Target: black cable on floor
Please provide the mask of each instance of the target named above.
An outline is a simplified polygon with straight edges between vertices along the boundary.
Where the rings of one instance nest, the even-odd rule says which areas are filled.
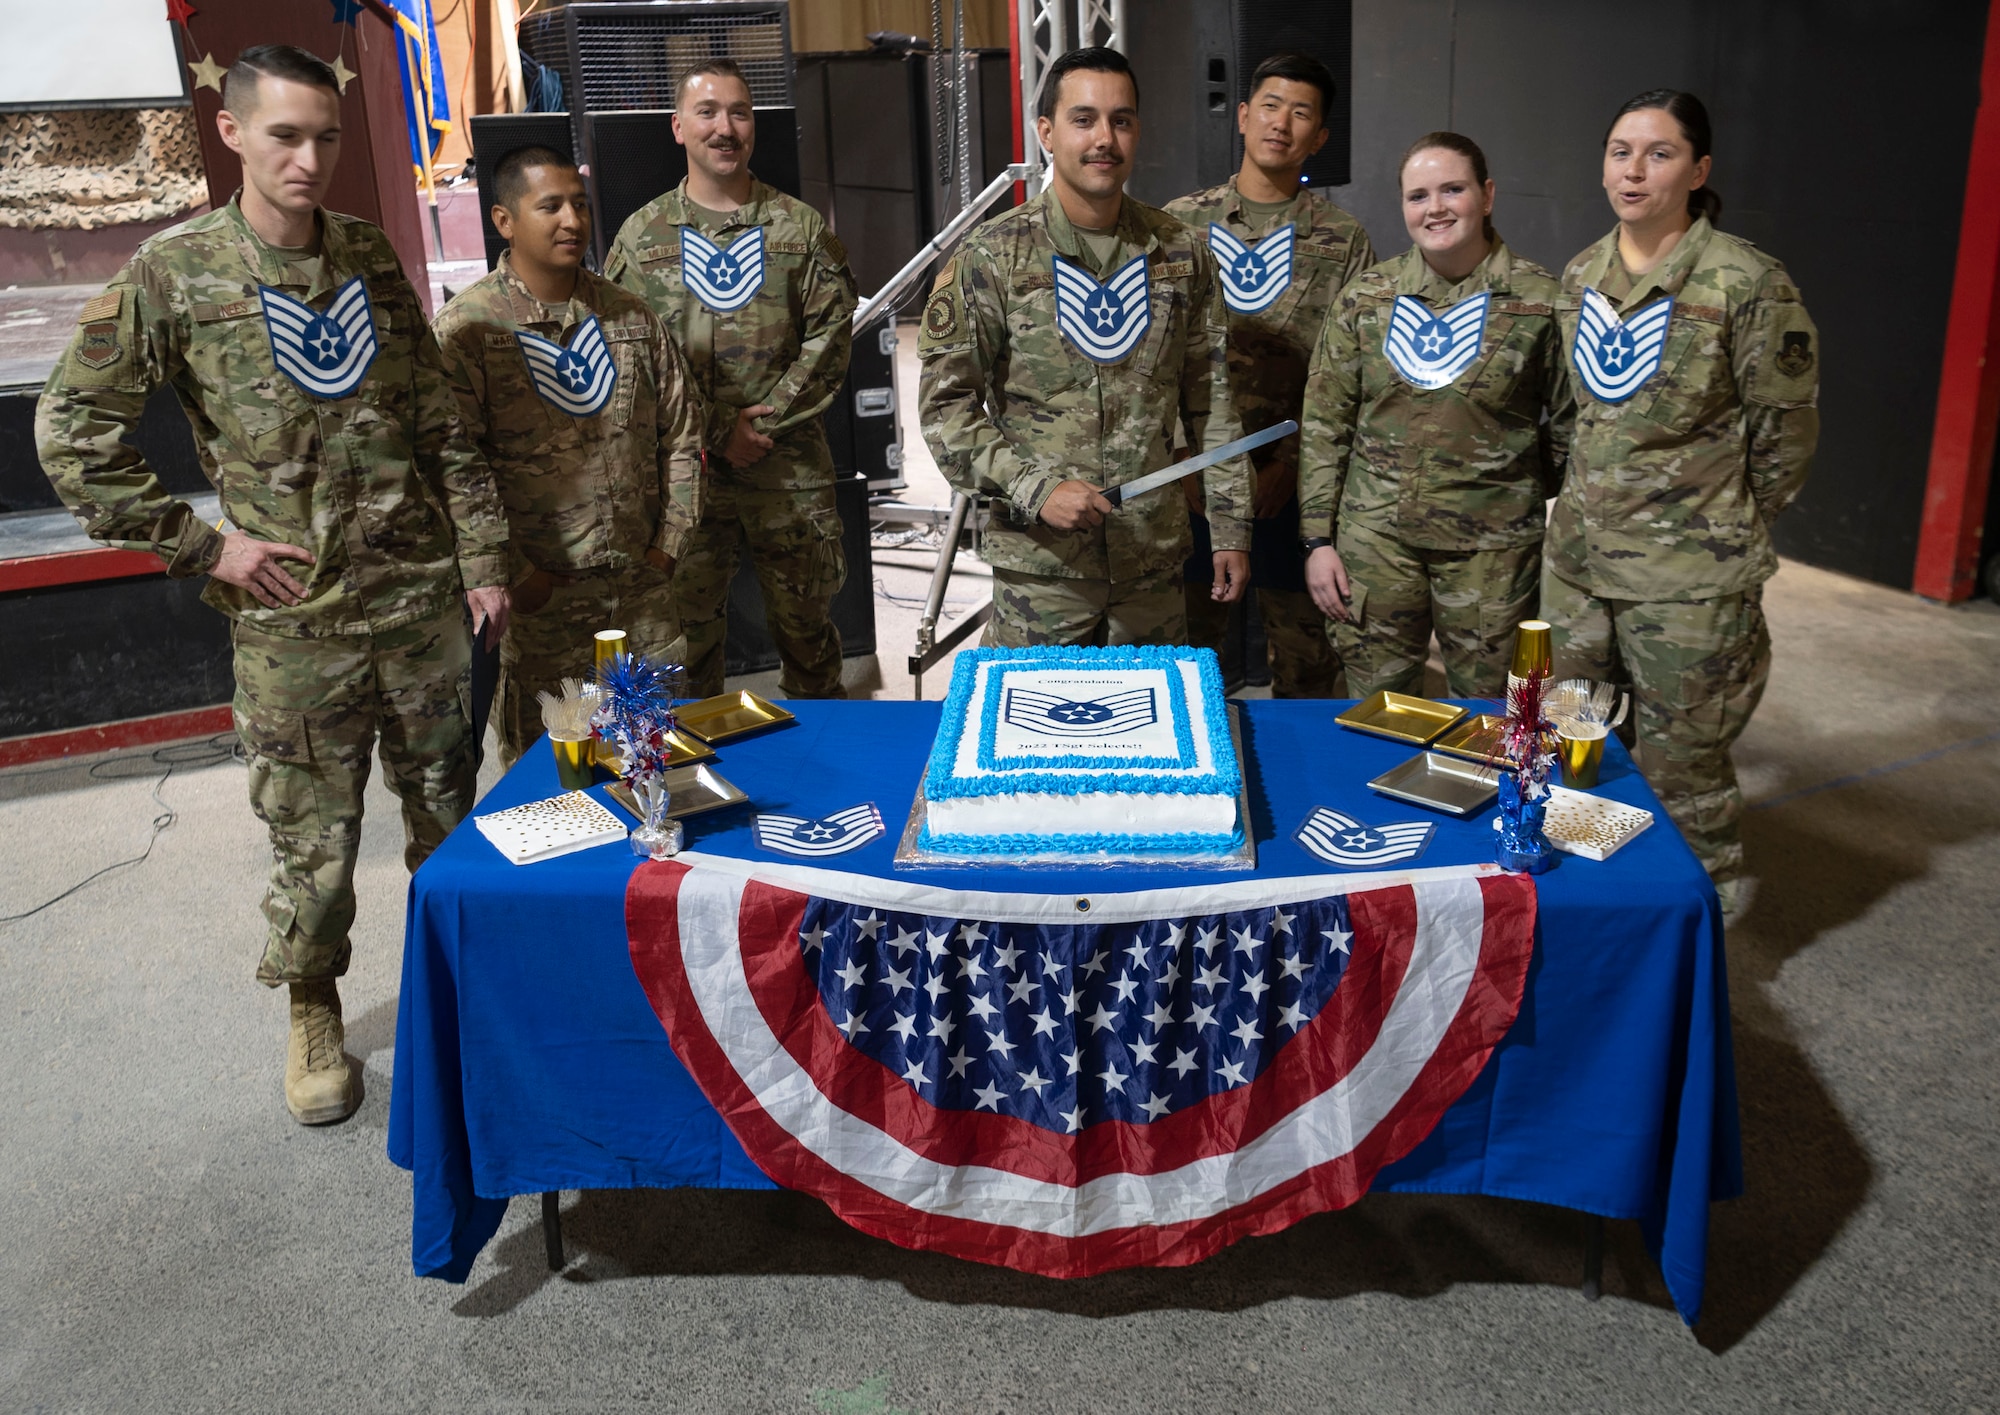
[[[152,822],[151,834],[143,851],[135,856],[106,865],[56,895],[19,914],[0,915],[0,924],[27,919],[71,896],[112,871],[146,861],[159,837],[178,821],[178,812],[166,804],[160,793],[176,769],[212,766],[241,756],[240,744],[234,732],[219,734],[201,742],[171,744],[146,754],[111,758],[92,764],[87,773],[93,780],[114,781],[128,778],[105,774],[103,769],[142,759],[165,768],[150,792],[159,810]],[[72,768],[49,767],[21,775],[39,775]]]

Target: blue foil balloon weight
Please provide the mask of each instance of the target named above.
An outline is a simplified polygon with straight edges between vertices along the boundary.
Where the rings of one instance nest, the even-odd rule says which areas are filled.
[[[1545,784],[1533,800],[1528,798],[1517,772],[1501,772],[1499,780],[1499,813],[1496,852],[1497,862],[1507,870],[1531,875],[1546,872],[1556,864],[1557,853],[1544,832],[1543,825],[1548,803],[1547,788]]]

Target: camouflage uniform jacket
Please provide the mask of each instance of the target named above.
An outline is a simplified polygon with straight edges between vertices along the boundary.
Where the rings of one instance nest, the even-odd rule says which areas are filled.
[[[1560,287],[1550,272],[1516,255],[1496,237],[1487,257],[1464,279],[1452,285],[1436,274],[1415,247],[1364,272],[1346,287],[1326,321],[1305,396],[1301,505],[1303,535],[1330,535],[1337,523],[1357,524],[1417,549],[1494,550],[1536,544],[1544,536],[1544,502],[1562,458],[1572,418],[1561,362],[1557,309]],[[1407,296],[1440,313],[1490,291],[1479,354],[1451,383],[1437,389],[1423,389],[1397,372],[1384,347],[1398,299]]]
[[[1577,416],[1567,471],[1549,526],[1546,555],[1551,570],[1602,598],[1648,601],[1691,601],[1738,593],[1759,584],[1777,569],[1768,523],[1794,499],[1806,479],[1818,435],[1816,330],[1782,264],[1738,238],[1714,230],[1705,218],[1696,220],[1660,267],[1635,281],[1629,296],[1614,303],[1622,318],[1666,296],[1674,299],[1659,369],[1622,403],[1605,404],[1576,382]],[[1619,259],[1616,230],[1572,261],[1563,276],[1563,347],[1569,375],[1575,381],[1574,346],[1583,290],[1601,286]]]
[[[1291,277],[1285,293],[1257,314],[1227,310],[1229,374],[1233,403],[1244,432],[1253,432],[1299,414],[1310,361],[1328,310],[1344,285],[1376,260],[1368,233],[1353,216],[1312,190],[1302,189],[1288,209],[1263,221],[1263,231],[1252,227],[1233,177],[1224,184],[1177,199],[1163,208],[1206,241],[1211,223],[1220,225],[1246,244],[1254,244],[1289,222],[1295,227]],[[1295,435],[1251,453],[1258,472],[1266,476],[1296,471],[1300,439]]]
[[[434,328],[466,431],[487,458],[507,512],[517,580],[533,568],[561,574],[631,569],[651,547],[679,559],[698,514],[701,471],[702,408],[688,381],[684,363],[657,316],[636,295],[585,269],[571,298],[565,305],[543,305],[513,271],[505,253],[496,269],[456,297],[438,316]],[[578,328],[594,315],[618,378],[602,408],[587,417],[573,416],[537,391],[517,329],[569,347]]]
[[[615,238],[606,263],[606,276],[642,297],[664,323],[683,354],[708,410],[704,443],[711,454],[711,472],[744,487],[763,490],[813,490],[832,485],[833,468],[821,418],[846,381],[857,293],[844,248],[814,209],[760,182],[753,184],[751,200],[721,222],[690,200],[684,182],[629,217]],[[682,278],[683,226],[689,226],[727,250],[754,228],[763,228],[763,285],[744,307],[723,315],[708,307]],[[775,409],[752,425],[777,445],[754,465],[738,470],[721,457],[741,409],[759,405]]]
[[[235,202],[151,237],[83,312],[69,349],[48,380],[37,412],[40,459],[56,489],[94,539],[160,555],[172,577],[205,574],[221,554],[223,537],[165,490],[125,436],[135,428],[150,391],[170,383],[191,422],[201,463],[231,524],[257,539],[302,546],[317,563],[285,566],[307,589],[301,605],[269,608],[239,587],[212,580],[203,597],[226,615],[269,633],[300,638],[380,632],[442,611],[461,590],[507,583],[506,525],[487,466],[463,436],[422,307],[384,233],[366,221],[321,211],[322,255],[310,289],[284,255],[257,237]],[[325,310],[333,293],[356,276],[364,282],[379,347],[358,388],[345,399],[316,399],[278,368],[258,293],[262,284]]]
[[[1052,258],[1058,254],[1090,271],[1095,264],[1051,191],[975,229],[939,276],[922,318],[920,408],[925,437],[946,479],[959,490],[1001,498],[981,551],[995,567],[1034,575],[1126,581],[1180,565],[1191,549],[1186,501],[1170,486],[1115,509],[1099,527],[1063,532],[1038,520],[1040,509],[1060,482],[1078,478],[1101,488],[1117,486],[1169,464],[1177,422],[1191,447],[1205,450],[1241,435],[1229,394],[1224,309],[1207,243],[1174,218],[1125,196],[1108,269],[1115,272],[1143,253],[1148,261],[1151,325],[1120,363],[1097,364],[1076,349],[1058,328]],[[1248,550],[1251,501],[1248,460],[1237,457],[1205,472],[1207,512],[1216,550]]]

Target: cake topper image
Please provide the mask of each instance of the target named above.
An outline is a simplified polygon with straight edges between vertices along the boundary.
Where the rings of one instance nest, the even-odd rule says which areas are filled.
[[[1061,695],[1012,686],[1006,687],[1001,718],[1010,726],[1067,737],[1093,738],[1114,736],[1151,725],[1159,720],[1155,689],[1148,687],[1135,688],[1086,700],[1076,700]]]

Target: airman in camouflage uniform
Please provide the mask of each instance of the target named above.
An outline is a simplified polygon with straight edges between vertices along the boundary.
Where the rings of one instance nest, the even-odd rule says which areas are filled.
[[[1115,227],[1086,240],[1054,188],[974,230],[938,276],[922,317],[920,407],[924,435],[945,478],[962,492],[996,498],[981,553],[994,569],[992,645],[1168,644],[1186,641],[1181,569],[1191,545],[1186,501],[1174,486],[1160,488],[1067,530],[1049,523],[1044,509],[1065,484],[1111,489],[1169,464],[1177,426],[1193,449],[1204,450],[1242,435],[1229,399],[1226,328],[1214,264],[1204,241],[1175,218],[1123,195]],[[1118,362],[1096,362],[1059,327],[1053,260],[1081,265],[1099,282],[1143,257],[1150,287],[1150,324]],[[1249,460],[1238,457],[1206,471],[1206,508],[1216,551],[1242,553],[1249,547]],[[1052,68],[1049,85],[1060,88],[1065,76]]]
[[[1254,311],[1229,307],[1229,374],[1233,404],[1246,434],[1300,415],[1309,364],[1329,307],[1343,286],[1376,259],[1369,236],[1358,220],[1322,195],[1299,185],[1300,166],[1325,139],[1324,110],[1334,82],[1322,65],[1301,54],[1275,54],[1258,65],[1251,78],[1249,100],[1239,105],[1238,125],[1246,140],[1242,170],[1226,183],[1170,202],[1164,209],[1210,241],[1222,282],[1231,280],[1230,238],[1255,250],[1268,236],[1292,227],[1289,281],[1275,300]],[[1252,452],[1255,473],[1252,578],[1269,657],[1273,697],[1328,697],[1336,693],[1341,665],[1326,629],[1326,618],[1307,592],[1303,571],[1298,494],[1299,438],[1295,435]],[[1188,568],[1187,597],[1191,643],[1220,650],[1227,624],[1227,611],[1208,594],[1209,574],[1199,547]],[[1289,201],[1248,201],[1240,185],[1248,178],[1290,193]],[[1266,268],[1262,260],[1235,257],[1254,287]]]
[[[1375,261],[1370,237],[1357,220],[1325,197],[1304,188],[1283,211],[1247,212],[1235,180],[1173,201],[1164,209],[1199,235],[1218,223],[1249,245],[1289,223],[1296,229],[1290,287],[1272,304],[1256,314],[1227,310],[1229,376],[1233,406],[1246,434],[1299,416],[1313,347],[1336,295],[1354,275]],[[1322,614],[1303,587],[1298,490],[1299,438],[1296,434],[1252,452],[1257,507],[1252,559],[1253,582],[1270,656],[1274,697],[1332,697],[1340,669]],[[1192,636],[1206,646],[1219,649],[1224,616],[1201,611],[1212,604],[1205,579],[1189,580],[1190,631],[1203,616],[1212,620]]]
[[[1742,873],[1741,796],[1729,751],[1760,700],[1772,657],[1760,590],[1777,566],[1769,525],[1802,489],[1817,440],[1817,332],[1782,264],[1741,239],[1715,230],[1706,217],[1695,220],[1659,267],[1636,279],[1624,269],[1616,230],[1571,261],[1562,278],[1564,346],[1576,387],[1577,415],[1565,478],[1547,529],[1541,613],[1551,622],[1556,675],[1630,679],[1634,692],[1635,759],[1718,886],[1732,886]],[[1573,367],[1580,306],[1586,288],[1606,296],[1622,318],[1664,299],[1674,300],[1659,368],[1621,403],[1595,398]]]
[[[687,637],[691,691],[699,697],[720,693],[724,684],[727,596],[740,548],[747,543],[782,666],[780,686],[790,698],[842,697],[840,637],[830,617],[830,602],[847,577],[831,460],[821,417],[846,381],[857,292],[842,245],[812,208],[763,183],[750,181],[743,204],[726,214],[695,203],[689,180],[635,212],[619,230],[606,263],[606,276],[640,296],[659,315],[682,352],[708,408],[705,442],[710,454],[700,520],[675,571],[675,588]],[[747,302],[719,312],[683,276],[684,230],[740,257],[762,239],[761,286]],[[725,97],[740,93],[742,128],[732,139],[746,162],[753,134],[747,83],[728,61],[713,61],[690,72],[683,84],[679,114],[693,169],[709,152],[688,121],[706,79]],[[763,408],[748,424],[770,444],[758,459],[740,467],[726,454],[743,411]]]
[[[269,829],[275,868],[262,906],[269,932],[257,978],[291,985],[293,1026],[285,1093],[296,1118],[309,1124],[342,1118],[359,1102],[344,1058],[336,977],[347,971],[364,788],[377,735],[388,779],[402,800],[407,865],[413,872],[474,804],[475,772],[467,702],[470,647],[462,590],[504,614],[506,524],[484,461],[463,437],[421,304],[385,235],[370,223],[312,208],[292,214],[317,236],[318,252],[270,245],[235,201],[148,239],[104,291],[86,304],[67,352],[50,377],[37,410],[40,458],[57,491],[96,541],[159,555],[171,577],[212,574],[204,599],[234,620],[235,723],[247,757],[250,804]],[[279,119],[305,135],[306,159],[261,145],[245,176],[280,187],[273,175],[308,173],[288,190],[310,190],[316,129],[338,132],[334,73],[313,56],[278,47],[245,51],[225,93],[248,144]],[[166,492],[129,439],[151,391],[174,388],[233,532],[223,535]],[[322,313],[341,305],[353,324],[306,323],[287,364],[275,353],[285,319],[264,312],[272,292]],[[339,371],[366,367],[349,393],[314,393],[307,342]],[[219,578],[275,548],[296,568],[289,579],[271,559],[249,586]]]
[[[454,299],[438,316],[435,329],[466,430],[491,467],[509,520],[515,605],[503,646],[494,720],[504,763],[510,765],[542,731],[536,693],[558,690],[562,677],[590,677],[596,631],[622,627],[633,650],[679,663],[686,653],[670,572],[649,560],[649,550],[671,563],[682,555],[697,515],[701,476],[701,407],[689,387],[684,366],[661,323],[640,298],[583,268],[576,271],[577,289],[565,305],[537,301],[504,253],[497,268]],[[583,323],[594,317],[618,376],[606,403],[594,413],[577,417],[537,391],[517,329],[570,347]]]
[[[1380,691],[1419,692],[1434,629],[1453,697],[1496,697],[1504,694],[1515,627],[1534,615],[1546,495],[1562,456],[1572,415],[1561,377],[1554,277],[1495,238],[1481,263],[1456,283],[1437,274],[1417,247],[1363,272],[1343,291],[1324,327],[1304,399],[1301,517],[1307,536],[1333,536],[1350,581],[1349,618],[1332,625],[1355,697]],[[1440,313],[1490,293],[1479,353],[1449,384],[1424,389],[1399,373],[1384,350],[1391,319],[1402,297]]]

